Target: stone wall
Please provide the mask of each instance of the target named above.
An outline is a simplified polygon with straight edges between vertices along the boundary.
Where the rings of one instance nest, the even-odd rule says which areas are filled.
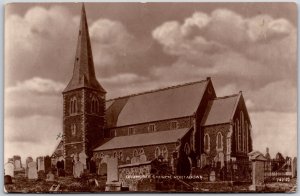
[[[119,166],[119,180],[122,184],[122,186],[129,187],[130,192],[131,191],[155,191],[155,182],[151,177],[151,162],[145,162],[147,163],[137,164],[131,164]]]

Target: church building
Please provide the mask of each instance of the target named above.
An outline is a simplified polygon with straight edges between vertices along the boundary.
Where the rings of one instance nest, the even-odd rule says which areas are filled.
[[[82,10],[73,74],[71,79],[63,92],[63,139],[54,155],[63,157],[65,161],[65,169],[67,173],[72,173],[73,161],[73,155],[82,153],[86,155],[86,168],[90,169],[90,161],[100,161],[105,157],[113,157],[117,159],[119,166],[147,162],[159,159],[171,166],[177,175],[190,175],[192,168],[202,168],[208,165],[217,164],[223,167],[228,162],[234,160],[248,160],[248,153],[252,150],[251,123],[243,95],[241,91],[229,96],[217,97],[212,80],[209,76],[203,80],[184,84],[107,100],[106,91],[96,78],[92,52],[85,9],[83,5]],[[177,164],[173,165],[176,158]]]

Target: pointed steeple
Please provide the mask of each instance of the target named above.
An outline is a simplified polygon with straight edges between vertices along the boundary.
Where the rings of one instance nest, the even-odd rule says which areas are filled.
[[[75,59],[72,79],[71,80],[63,92],[65,92],[84,87],[100,91],[105,93],[106,92],[96,79],[94,65],[92,52],[90,39],[89,34],[85,8],[84,3],[82,6],[80,25],[79,33],[78,38],[76,54]]]

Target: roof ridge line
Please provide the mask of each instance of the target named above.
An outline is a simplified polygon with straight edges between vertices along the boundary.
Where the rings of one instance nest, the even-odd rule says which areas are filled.
[[[240,94],[238,92],[237,94],[233,94],[220,97],[217,97],[212,100],[224,99],[237,96]]]
[[[207,81],[209,80],[205,79],[203,80],[202,80],[190,82],[185,83],[171,86],[167,87],[160,88],[152,90],[142,92],[138,93],[136,93],[124,96],[114,98],[106,100],[106,102],[115,100],[119,99],[132,97],[146,94],[162,91],[172,89],[181,87],[203,82]]]

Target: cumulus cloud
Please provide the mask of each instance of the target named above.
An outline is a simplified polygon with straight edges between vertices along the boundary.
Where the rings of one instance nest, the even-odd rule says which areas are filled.
[[[54,78],[57,80],[67,82],[67,79],[71,78],[75,55],[76,45],[79,27],[79,15],[74,16],[66,7],[60,6],[52,6],[48,9],[43,7],[35,6],[27,11],[24,16],[14,14],[8,15],[5,21],[5,47],[6,83],[9,85],[15,84],[15,79],[22,81],[37,75],[44,78]],[[115,65],[119,65],[122,61],[121,57],[123,57],[139,51],[134,43],[137,43],[133,35],[131,35],[123,24],[117,21],[106,19],[100,19],[90,22],[90,35],[92,42],[92,47],[95,65],[100,66],[110,65],[115,68]]]
[[[177,61],[171,65],[161,68],[156,69],[156,73],[162,76],[167,75],[171,80],[189,78],[204,78],[211,76],[217,90],[221,92],[220,94],[231,94],[233,90],[242,90],[250,92],[254,95],[265,92],[271,93],[271,91],[282,92],[286,89],[286,85],[282,85],[276,81],[283,81],[291,86],[291,91],[293,99],[296,92],[296,52],[297,44],[296,28],[287,20],[283,18],[274,18],[268,15],[259,15],[247,18],[227,9],[217,9],[208,14],[200,12],[196,12],[182,23],[175,21],[168,21],[162,24],[152,31],[152,35],[155,40],[163,46],[164,52],[177,57]],[[269,107],[264,107],[267,103],[263,96],[255,96],[258,98],[251,100],[256,109],[259,107],[263,110],[287,110],[291,111],[295,109],[294,99],[285,100],[288,104],[282,104],[285,96],[279,93],[277,97],[273,97],[274,103]],[[276,85],[270,89],[269,83]],[[179,73],[167,74],[174,72],[176,69]],[[233,86],[236,84],[235,88],[227,88]]]
[[[53,81],[53,80],[36,77],[30,79],[23,82],[18,82],[15,86],[7,87],[5,90],[5,116],[9,118],[12,117],[19,117],[31,115],[35,114],[59,116],[63,112],[61,111],[62,105],[62,98],[61,93],[63,89],[64,85],[62,83]]]

